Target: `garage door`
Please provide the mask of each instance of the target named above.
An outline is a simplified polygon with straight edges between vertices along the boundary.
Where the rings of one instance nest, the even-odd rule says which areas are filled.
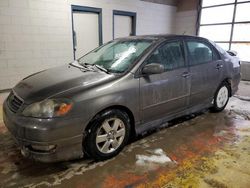
[[[100,12],[96,12],[95,8],[93,12],[91,9],[85,8],[80,7],[80,11],[79,9],[73,9],[73,13],[72,18],[73,16],[73,25],[74,53],[75,59],[81,57],[85,54],[102,44],[101,29],[100,24]]]
[[[136,22],[135,18],[136,14],[135,13],[120,11],[114,11],[113,14],[114,23],[113,28],[113,36],[114,38],[125,37],[133,35],[135,35],[135,22]]]

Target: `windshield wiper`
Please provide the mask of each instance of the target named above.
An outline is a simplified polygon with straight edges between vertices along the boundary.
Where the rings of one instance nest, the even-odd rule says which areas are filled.
[[[74,60],[76,61],[74,61],[70,63],[68,63],[72,66],[79,68],[85,68],[83,66],[78,63],[78,61]]]
[[[94,70],[90,69],[87,67],[80,64],[79,63],[76,59],[74,62],[68,64],[70,64],[70,65],[80,69],[81,70],[88,71],[92,71]]]
[[[96,64],[83,63],[82,65],[85,65],[88,69],[89,66],[93,66],[102,71],[107,73],[108,75],[110,72],[108,70],[101,66]]]
[[[110,72],[108,70],[101,66],[96,64],[93,64],[93,66],[94,66],[100,70],[107,73],[108,75]]]

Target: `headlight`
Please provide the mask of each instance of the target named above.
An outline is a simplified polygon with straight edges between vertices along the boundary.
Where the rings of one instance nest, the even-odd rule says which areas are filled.
[[[68,113],[72,108],[73,103],[68,99],[46,99],[46,100],[32,104],[25,108],[23,112],[24,117],[25,116],[41,118],[49,118],[62,116]]]

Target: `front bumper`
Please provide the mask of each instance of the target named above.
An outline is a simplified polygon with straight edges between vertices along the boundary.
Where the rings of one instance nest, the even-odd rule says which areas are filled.
[[[82,122],[80,118],[62,119],[58,118],[52,119],[46,119],[30,118],[21,116],[10,111],[5,101],[3,108],[3,120],[6,126],[13,136],[20,147],[22,155],[29,158],[42,162],[53,162],[64,161],[83,157],[83,153],[82,144],[83,138],[81,122]],[[51,149],[36,149],[39,148],[48,148],[51,147]]]

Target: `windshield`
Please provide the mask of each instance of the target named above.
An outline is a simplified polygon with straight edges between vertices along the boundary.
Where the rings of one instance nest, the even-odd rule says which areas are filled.
[[[152,41],[152,40],[126,40],[122,41],[113,41],[106,44],[94,50],[82,57],[78,60],[81,65],[87,64],[92,65],[98,65],[110,72],[119,73],[121,73],[127,70],[140,55],[151,45]]]

